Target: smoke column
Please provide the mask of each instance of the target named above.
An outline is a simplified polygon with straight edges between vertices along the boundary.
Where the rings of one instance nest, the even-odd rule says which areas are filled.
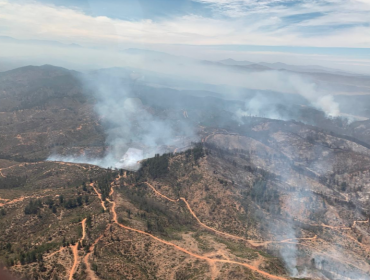
[[[169,151],[165,146],[170,146],[174,148],[180,148],[184,145],[183,142],[179,141],[178,134],[186,135],[187,139],[193,141],[197,140],[193,128],[189,122],[178,120],[174,121],[166,118],[157,116],[149,112],[148,108],[142,103],[139,93],[135,91],[135,86],[137,79],[136,75],[131,75],[127,78],[96,72],[83,75],[82,81],[86,91],[90,93],[95,98],[96,103],[94,108],[105,130],[107,151],[104,157],[100,158],[92,158],[84,156],[70,156],[52,155],[47,159],[53,161],[62,161],[80,163],[87,163],[97,165],[106,168],[110,167],[131,169],[135,170],[139,168],[138,162],[146,158],[152,157],[156,154],[161,154]]]

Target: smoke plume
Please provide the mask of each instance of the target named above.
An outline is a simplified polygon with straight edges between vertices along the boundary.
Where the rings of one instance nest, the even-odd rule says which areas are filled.
[[[138,77],[132,73],[127,79],[121,77],[98,72],[93,72],[83,76],[82,81],[86,91],[94,97],[96,102],[94,108],[105,130],[107,151],[103,158],[93,158],[85,156],[69,156],[53,155],[47,160],[72,162],[79,163],[87,163],[97,165],[103,167],[123,168],[135,170],[140,167],[139,162],[146,158],[152,157],[156,154],[161,154],[165,152],[172,152],[177,148],[181,148],[191,142],[197,140],[193,127],[190,123],[185,120],[167,118],[167,116],[159,116],[151,113],[149,109],[140,99],[140,92],[135,91],[135,87]]]

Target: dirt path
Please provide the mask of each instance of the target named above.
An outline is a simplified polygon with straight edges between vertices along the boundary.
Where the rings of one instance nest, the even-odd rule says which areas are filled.
[[[250,244],[256,247],[270,245],[268,244],[279,243],[296,244],[295,239],[296,241],[301,240],[309,240],[314,241],[318,239],[317,235],[313,236],[315,237],[307,238],[296,238],[281,240],[262,241],[260,241],[248,240]]]
[[[51,161],[62,165],[73,166],[77,166],[85,170],[89,169],[88,168],[84,166],[83,166],[79,163],[66,162],[60,161]]]
[[[352,227],[353,229],[357,224],[358,223],[369,223],[369,219],[365,221],[354,221]]]
[[[228,237],[233,239],[242,240],[246,242],[247,242],[253,246],[253,244],[248,240],[242,237],[233,235],[228,233],[223,232],[215,229],[208,226],[202,222],[200,220],[194,212],[185,198],[181,197],[181,198],[176,200],[169,198],[158,191],[150,184],[147,182],[144,183],[151,188],[157,195],[166,199],[172,202],[178,202],[181,200],[183,201],[191,214],[197,221],[201,226],[206,228],[209,230],[214,232]]]
[[[80,240],[75,243],[77,244],[73,245],[70,245],[71,248],[73,253],[74,259],[73,265],[70,271],[69,278],[69,280],[72,280],[78,264],[78,257],[79,259],[78,252],[78,248],[79,242],[80,242],[85,239],[86,233],[86,218],[81,222],[82,224],[83,234]]]
[[[203,143],[206,143],[209,138],[214,136],[217,135],[221,134],[222,135],[239,135],[235,133],[231,133],[227,131],[222,129],[224,131],[219,130],[214,132],[210,134],[204,138],[202,140]]]
[[[89,258],[92,252],[94,251],[95,247],[99,241],[103,238],[105,233],[111,226],[111,224],[108,224],[107,228],[105,230],[94,242],[90,247],[89,250],[89,252],[84,256],[83,261],[86,267],[87,278],[85,279],[90,280],[98,280],[98,279],[94,272],[91,268],[91,266],[89,262]]]
[[[319,224],[316,224],[308,223],[302,220],[296,219],[294,219],[300,222],[311,226],[322,227],[331,229],[336,230],[350,230],[354,228],[357,224],[358,223],[368,223],[369,221],[369,219],[365,221],[354,221],[352,225],[350,227],[340,226],[333,226],[327,225],[323,223]]]
[[[260,257],[252,263],[245,263],[231,260],[223,254],[220,254],[224,259],[213,257],[209,254],[201,255],[192,252],[169,241],[164,240],[149,233],[144,231],[120,224],[118,221],[116,209],[116,203],[113,197],[115,185],[115,182],[112,182],[109,195],[112,199],[106,199],[111,205],[112,220],[105,230],[94,242],[90,247],[88,253],[84,256],[82,260],[86,267],[87,279],[94,280],[98,280],[89,262],[89,258],[100,240],[104,237],[105,232],[110,228],[113,223],[122,228],[151,238],[158,242],[162,243],[197,259],[205,261],[209,264],[212,277],[214,280],[218,273],[216,263],[224,263],[238,265],[245,267],[252,271],[270,279],[287,280],[286,278],[270,274],[258,268],[264,259]],[[146,182],[145,183],[156,195],[174,203],[183,201],[190,213],[202,227],[216,233],[230,238],[244,241],[255,247],[262,246],[274,243],[289,243],[296,244],[296,240],[307,240],[314,241],[317,239],[317,235],[310,238],[297,238],[274,241],[258,241],[248,240],[242,237],[234,235],[214,229],[201,222],[186,199],[182,197],[178,199],[172,199],[161,193],[153,187],[150,183]],[[71,280],[79,265],[79,255],[78,246],[86,237],[86,218],[81,222],[82,226],[82,236],[80,240],[73,245],[70,245],[73,255],[73,264],[70,270],[68,279]],[[347,230],[355,228],[358,223],[369,223],[369,219],[365,221],[354,221],[351,227],[336,227],[323,224],[315,226],[319,226],[336,230]],[[40,198],[44,196],[23,196],[13,200],[5,199],[0,199],[5,203],[0,203],[0,207],[6,204],[11,204],[22,201],[27,198]],[[101,195],[95,187],[94,183],[89,184],[94,190],[101,202],[102,207],[106,211],[107,209]],[[62,246],[59,250],[46,257],[49,258],[66,249]],[[209,135],[204,140],[205,143],[209,137],[215,135]],[[126,171],[123,176],[117,178],[126,178]],[[5,177],[2,172],[0,168],[0,176]],[[12,168],[13,166],[6,168]]]
[[[115,209],[116,205],[113,199],[112,201],[108,200],[112,203],[113,222],[122,228],[139,233],[143,235],[148,236],[153,239],[161,243],[172,247],[177,250],[196,258],[202,260],[206,261],[211,264],[216,263],[226,263],[240,265],[245,267],[266,277],[270,279],[286,280],[288,279],[278,276],[272,275],[253,266],[246,263],[222,259],[213,259],[193,253],[173,243],[159,238],[151,234],[144,231],[133,228],[120,224],[117,219],[117,214]],[[115,192],[113,191],[112,195]]]
[[[21,163],[6,167],[0,169],[0,173],[3,170],[10,169],[14,167],[23,167],[21,166],[25,167],[27,165],[33,165],[42,163],[46,163],[44,161],[40,161],[38,162],[25,162]]]
[[[342,230],[346,230],[348,232],[347,230],[351,230],[355,228],[358,222],[359,223],[365,223],[370,222],[367,220],[365,221],[354,221],[351,227],[330,226],[325,224],[317,225],[315,226],[320,226],[322,227],[331,229],[337,232],[346,238],[357,244],[359,246],[363,248],[367,253],[368,251],[369,253],[370,249],[369,245],[364,244],[358,241],[358,240]]]
[[[147,182],[144,183],[151,188],[157,195],[162,197],[172,202],[178,202],[181,200],[185,203],[188,209],[191,214],[197,221],[200,225],[210,230],[219,234],[227,236],[234,239],[241,240],[245,241],[249,243],[249,241],[241,237],[226,233],[212,228],[208,226],[202,222],[200,220],[194,212],[185,198],[181,197],[181,198],[176,200],[169,198],[158,191],[150,184]]]
[[[1,172],[4,170],[11,169],[15,167],[25,167],[29,165],[35,165],[45,163],[44,161],[40,161],[36,162],[25,162],[17,164],[2,168],[0,168],[0,176],[5,177],[3,178],[7,177]],[[59,162],[55,161],[57,163],[67,165],[77,165],[84,169],[88,169],[87,168],[78,164],[68,163],[63,162]]]
[[[245,241],[249,243],[249,241],[242,237],[233,235],[228,233],[223,232],[210,227],[205,224],[199,220],[199,219],[193,211],[189,204],[185,198],[181,197],[180,200],[182,200],[186,205],[188,209],[191,214],[197,221],[200,225],[216,233],[229,237],[234,239],[241,240]]]
[[[216,133],[215,132],[211,134],[202,139],[202,142],[205,143],[207,142],[208,138],[213,137]]]
[[[91,183],[90,185],[94,190],[98,197],[101,201],[101,204],[105,212],[107,210],[105,204],[106,203],[102,200],[102,196],[101,195],[97,190],[94,185],[94,183]]]
[[[11,200],[3,198],[0,197],[0,201],[4,201],[4,203],[6,203]]]
[[[316,241],[319,237],[316,235],[310,238],[295,238],[282,240],[272,241],[264,241],[260,242],[251,240],[245,240],[244,238],[216,230],[208,226],[201,222],[192,209],[186,199],[181,197],[180,200],[184,201],[188,209],[192,215],[197,221],[201,225],[206,228],[214,232],[233,238],[246,241],[253,246],[257,247],[275,243],[276,244],[280,243],[291,244],[298,244],[294,241],[302,240],[309,241]],[[348,230],[352,229],[359,223],[369,223],[369,219],[365,221],[354,221],[352,227],[336,227],[323,224],[319,225],[323,227],[332,229],[337,231],[342,230]],[[180,201],[171,199],[157,191],[153,186],[148,183],[146,183],[156,194],[170,201],[175,202]],[[348,238],[361,245],[364,245],[360,243],[352,237],[346,234],[347,238]],[[260,262],[256,263],[253,263],[253,266],[258,269]],[[210,266],[213,267],[212,270],[214,269],[214,264],[213,266],[210,262]],[[307,246],[303,244],[299,244],[299,245]],[[326,254],[323,251],[322,254]],[[224,262],[223,260],[219,262]],[[356,266],[356,268],[361,269]],[[215,261],[217,260],[212,260]]]
[[[80,241],[84,240],[86,236],[86,222],[87,218],[86,218],[80,223],[82,223],[83,235]]]
[[[351,230],[351,227],[347,227],[335,226],[330,226],[322,223],[321,225],[316,225],[318,226],[325,227],[323,228],[328,228],[336,230],[342,229],[343,230]]]
[[[62,246],[59,250],[50,254],[51,255],[46,256],[46,258],[50,258],[58,253],[60,253],[66,248]]]
[[[44,196],[40,196],[35,195],[31,196],[22,196],[18,198],[12,200],[6,199],[1,199],[0,197],[0,201],[1,200],[5,201],[5,203],[0,203],[0,206],[8,205],[13,204],[15,203],[24,201],[26,199],[30,198],[34,198],[38,199],[41,198],[46,197],[46,195]]]
[[[186,204],[186,206],[191,214],[197,221],[201,226],[206,228],[209,230],[222,235],[226,236],[230,238],[244,241],[255,247],[264,246],[273,243],[293,243],[295,244],[294,240],[315,240],[317,239],[317,235],[311,238],[296,238],[283,240],[263,241],[258,241],[248,240],[242,237],[234,235],[224,232],[217,230],[208,226],[202,222],[200,220],[194,212],[185,198],[181,197],[181,198],[176,200],[169,198],[158,191],[150,184],[147,182],[144,183],[151,188],[157,195],[162,197],[172,202],[177,202],[181,200]]]
[[[151,188],[155,193],[156,194],[159,196],[160,196],[172,202],[179,202],[179,199],[175,200],[176,199],[172,199],[164,195],[155,189],[150,183],[146,182],[144,183]]]
[[[25,162],[10,166],[2,168],[0,168],[0,176],[5,177],[3,178],[7,177],[2,173],[3,170],[10,169],[16,167],[24,167],[28,165],[33,165],[38,164],[45,163],[44,161],[40,161],[38,162]],[[74,163],[69,163],[57,161],[53,161],[53,162],[58,163],[63,165],[74,166],[78,166],[85,170],[89,169],[85,167],[80,164]]]
[[[368,220],[362,221],[354,221],[351,227],[337,226],[332,226],[321,223],[322,224],[313,224],[307,223],[303,221],[299,220],[300,222],[314,226],[326,228],[331,229],[341,234],[347,238],[351,240],[355,243],[362,247],[364,247],[366,251],[369,251],[370,250],[369,246],[360,242],[355,238],[344,232],[342,231],[345,230],[352,230],[356,227],[358,223],[369,223],[369,218]]]

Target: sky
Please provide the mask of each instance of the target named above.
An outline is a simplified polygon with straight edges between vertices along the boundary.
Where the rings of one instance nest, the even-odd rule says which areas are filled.
[[[37,1],[19,0],[0,0],[0,36],[8,36],[22,40],[51,40],[69,44],[73,43],[89,47],[110,48],[141,47],[199,58],[213,59],[230,57],[241,60],[264,60],[270,62],[281,60],[288,63],[303,64],[311,63],[327,66],[333,65],[340,68],[351,68],[363,71],[370,66],[370,0],[107,0],[103,1],[99,0],[41,0]]]

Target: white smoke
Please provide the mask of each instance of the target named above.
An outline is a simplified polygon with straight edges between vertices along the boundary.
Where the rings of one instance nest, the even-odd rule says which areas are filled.
[[[310,106],[322,111],[329,117],[337,117],[340,115],[339,104],[335,102],[332,95],[320,89],[316,84],[305,79],[297,75],[291,74],[285,74],[284,76],[278,73],[280,81],[285,83],[283,88],[278,88],[277,90],[298,94],[304,98]],[[241,121],[242,117],[249,116],[263,117],[273,119],[285,120],[294,119],[294,116],[287,114],[282,114],[278,107],[288,102],[289,104],[289,99],[280,100],[276,98],[267,95],[261,92],[259,92],[250,99],[246,99],[244,108],[238,109],[235,113],[236,118]],[[272,79],[276,84],[276,73],[270,72],[266,72],[264,78],[268,84]]]
[[[294,75],[289,76],[289,81],[292,86],[296,91],[299,94],[305,98],[310,102],[312,106],[322,111],[328,116],[332,117],[336,117],[340,115],[339,107],[339,103],[335,102],[332,95],[325,92],[318,87],[315,83],[305,80],[299,76]]]
[[[106,142],[107,152],[104,158],[99,159],[82,157],[65,157],[54,155],[49,158],[55,160],[93,163],[103,167],[110,167],[115,166],[129,148],[137,148],[143,150],[143,159],[167,151],[164,147],[169,146],[180,148],[175,140],[182,134],[190,139],[197,140],[191,123],[184,120],[179,120],[175,123],[164,116],[160,117],[143,104],[140,98],[140,92],[135,91],[135,85],[138,80],[142,80],[140,74],[129,75],[124,79],[119,75],[98,74],[102,72],[96,72],[85,76],[83,83],[85,87],[96,99],[95,110],[99,117],[106,133]],[[162,54],[156,59],[152,57],[144,65],[144,55],[131,55],[128,61],[135,67],[140,67],[150,71],[154,71],[167,82],[177,84],[180,78],[182,87],[204,84],[210,85],[215,88],[222,86],[225,91],[220,95],[227,99],[240,99],[240,92],[234,88],[247,88],[262,92],[245,103],[245,108],[238,109],[235,114],[238,118],[247,115],[263,116],[269,118],[286,120],[287,116],[281,115],[276,106],[278,102],[270,100],[270,97],[263,94],[263,90],[301,95],[314,107],[323,111],[329,116],[337,116],[339,112],[338,105],[330,94],[322,91],[315,83],[307,80],[296,74],[282,71],[241,71],[237,69],[220,67],[182,58],[168,57]]]
[[[87,91],[91,92],[96,101],[95,110],[98,115],[105,130],[107,151],[104,157],[100,158],[93,158],[85,156],[75,156],[51,155],[47,160],[81,163],[87,163],[97,165],[106,168],[110,167],[135,169],[139,168],[138,162],[146,158],[152,157],[156,154],[161,154],[165,152],[170,152],[169,147],[173,149],[178,148],[182,148],[183,142],[178,141],[179,134],[187,136],[188,142],[197,140],[192,127],[190,123],[185,120],[176,120],[176,122],[165,117],[160,117],[150,112],[149,110],[142,102],[139,95],[134,90],[130,80],[126,80],[118,77],[95,72],[84,76],[83,83]],[[130,149],[142,150],[142,153],[129,153]]]
[[[241,121],[242,117],[252,116],[263,117],[273,119],[284,119],[284,118],[278,111],[276,107],[276,102],[272,100],[266,96],[260,93],[259,93],[250,99],[245,101],[245,107],[242,109],[239,108],[235,113],[238,120]]]

